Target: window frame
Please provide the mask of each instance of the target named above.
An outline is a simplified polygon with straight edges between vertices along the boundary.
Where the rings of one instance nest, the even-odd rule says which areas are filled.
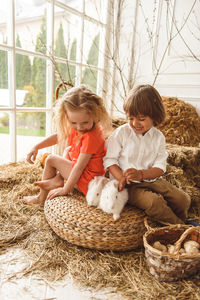
[[[9,107],[0,107],[0,112],[5,112],[9,113],[9,127],[10,149],[11,156],[10,158],[10,162],[17,162],[17,126],[16,117],[18,112],[46,112],[46,136],[52,135],[53,96],[54,97],[53,85],[54,79],[54,66],[52,61],[52,57],[57,62],[67,62],[76,66],[76,74],[75,85],[79,85],[81,82],[82,74],[82,70],[86,67],[99,71],[97,78],[97,93],[101,95],[106,102],[107,90],[107,81],[105,67],[108,68],[108,60],[107,53],[110,46],[108,41],[112,40],[109,38],[110,32],[111,10],[113,6],[112,1],[106,0],[107,7],[106,10],[106,22],[104,23],[85,14],[85,5],[84,7],[85,0],[81,0],[83,7],[83,12],[79,11],[57,0],[48,0],[46,4],[47,6],[47,45],[48,49],[54,49],[54,30],[55,6],[58,6],[68,12],[81,18],[81,32],[79,41],[77,41],[78,48],[82,49],[84,37],[84,24],[85,20],[89,21],[99,26],[105,30],[105,35],[103,38],[100,33],[100,40],[102,43],[104,37],[104,51],[100,56],[98,66],[92,66],[84,63],[81,49],[78,57],[75,61],[54,56],[53,52],[45,54],[39,53],[16,47],[15,27],[15,0],[8,0],[9,6],[9,16],[7,21],[8,37],[8,44],[0,44],[0,49],[8,52],[8,79],[9,101]],[[46,67],[46,107],[17,107],[16,102],[16,54],[29,55],[36,57],[43,58],[47,62]]]

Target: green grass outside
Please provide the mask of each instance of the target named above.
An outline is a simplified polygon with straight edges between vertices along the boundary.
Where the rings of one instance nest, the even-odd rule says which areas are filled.
[[[17,128],[17,135],[26,136],[40,136],[44,137],[45,135],[45,130],[43,129],[37,129],[21,128]],[[3,134],[9,134],[9,127],[0,127],[0,133]]]
[[[7,127],[0,127],[0,133],[7,134],[9,134],[9,128]]]

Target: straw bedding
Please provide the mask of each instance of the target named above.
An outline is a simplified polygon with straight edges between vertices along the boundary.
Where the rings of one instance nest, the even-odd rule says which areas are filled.
[[[38,188],[33,185],[33,182],[41,178],[42,170],[38,162],[35,166],[24,162],[0,166],[0,254],[5,253],[9,248],[14,247],[24,249],[28,266],[15,276],[24,276],[32,272],[40,278],[50,282],[60,279],[66,274],[70,275],[74,282],[84,287],[96,289],[107,288],[110,292],[122,294],[123,299],[167,299],[199,299],[200,291],[200,274],[195,275],[193,278],[182,281],[169,283],[156,281],[154,277],[148,271],[143,248],[132,251],[123,252],[101,251],[88,249],[73,245],[60,238],[52,231],[45,218],[43,208],[36,206],[25,206],[21,200],[24,195],[37,194]],[[199,174],[200,154],[199,148],[191,147],[183,147],[172,145],[168,145],[169,156],[166,179],[187,191],[192,197],[193,203],[190,212],[191,217],[200,220],[200,203],[199,205],[200,192],[199,188],[200,182]]]

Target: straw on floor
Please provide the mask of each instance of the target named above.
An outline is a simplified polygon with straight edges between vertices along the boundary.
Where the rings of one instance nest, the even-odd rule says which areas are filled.
[[[106,288],[111,292],[121,294],[124,299],[171,299],[184,300],[188,299],[195,300],[199,299],[200,291],[200,273],[189,279],[171,283],[161,282],[157,281],[149,272],[146,264],[146,260],[143,248],[131,251],[120,252],[92,250],[70,244],[56,235],[47,222],[45,217],[43,208],[39,206],[27,206],[22,203],[22,197],[25,195],[37,194],[38,188],[32,184],[41,178],[42,170],[39,164],[31,165],[25,162],[0,166],[0,255],[12,248],[18,248],[23,249],[28,265],[20,272],[12,276],[25,276],[31,272],[35,274],[40,278],[50,282],[61,279],[65,274],[69,274],[74,281],[80,286],[90,288],[97,290],[102,288]],[[199,181],[200,183],[199,169],[200,159],[199,161],[200,149],[191,147],[178,147],[170,145],[168,148],[169,153],[167,179],[178,186],[189,192],[192,197],[192,206],[190,210],[190,217],[200,221],[200,205],[199,200],[200,196]]]

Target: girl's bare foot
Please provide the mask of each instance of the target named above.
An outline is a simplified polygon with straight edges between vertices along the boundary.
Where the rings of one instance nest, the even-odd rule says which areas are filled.
[[[56,176],[53,178],[49,179],[35,182],[34,184],[38,186],[42,189],[48,191],[56,188],[61,187],[64,185],[64,181],[61,176]]]
[[[37,204],[44,205],[44,201],[41,199],[40,199],[39,195],[37,196],[27,196],[23,197],[23,200],[22,200],[24,204]]]

